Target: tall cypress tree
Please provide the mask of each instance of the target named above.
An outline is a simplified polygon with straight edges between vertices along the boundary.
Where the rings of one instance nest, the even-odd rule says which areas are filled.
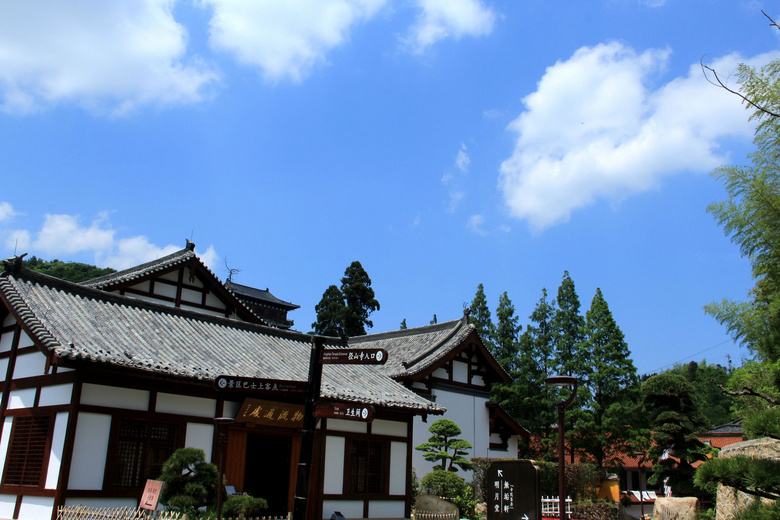
[[[469,308],[469,323],[475,326],[483,342],[492,353],[494,350],[494,327],[484,290],[484,285],[480,283]]]
[[[518,350],[518,334],[521,327],[518,325],[519,317],[515,315],[515,308],[506,291],[500,296],[498,306],[496,312],[497,323],[495,327],[495,347],[492,353],[502,367],[511,374],[516,370]]]
[[[584,335],[584,348],[590,352],[592,361],[589,365],[589,371],[582,383],[587,386],[591,400],[575,429],[575,445],[591,455],[600,467],[612,457],[629,451],[637,432],[638,406],[640,399],[637,376],[624,335],[615,321],[601,290],[597,289],[585,318]]]
[[[371,287],[371,280],[359,261],[354,261],[345,271],[340,288],[334,285],[329,286],[324,293],[322,298],[315,308],[318,320],[311,325],[316,334],[340,337],[357,336],[366,334],[366,327],[370,328],[374,325],[368,318],[370,314],[380,308],[379,304]]]

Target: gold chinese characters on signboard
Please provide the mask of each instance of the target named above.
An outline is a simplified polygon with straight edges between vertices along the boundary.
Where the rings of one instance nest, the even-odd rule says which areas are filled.
[[[250,423],[259,425],[292,428],[297,428],[302,427],[304,415],[304,405],[299,405],[247,398],[244,402],[239,411],[236,417],[236,422]]]

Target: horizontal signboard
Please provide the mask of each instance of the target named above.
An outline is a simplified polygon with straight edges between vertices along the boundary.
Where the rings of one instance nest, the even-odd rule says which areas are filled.
[[[387,350],[379,348],[344,348],[340,349],[327,349],[322,352],[322,360],[323,364],[384,364],[387,360]]]
[[[243,423],[249,423],[258,425],[284,427],[289,428],[298,428],[302,426],[304,415],[304,406],[300,405],[247,398],[242,405],[236,416],[236,422]]]
[[[306,392],[307,383],[302,381],[282,380],[251,378],[221,375],[216,377],[214,382],[215,388],[219,391],[223,391],[243,393],[257,393],[281,395],[294,394],[301,394]]]
[[[373,416],[373,410],[371,406],[366,405],[342,403],[320,403],[316,405],[315,416],[319,417],[330,418],[348,419],[370,421]]]

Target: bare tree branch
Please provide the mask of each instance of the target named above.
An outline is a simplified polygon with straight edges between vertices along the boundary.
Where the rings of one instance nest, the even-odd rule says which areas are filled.
[[[762,10],[762,14],[771,22],[770,25],[780,29],[780,25],[777,24],[766,12]]]
[[[699,62],[706,80],[716,86],[722,88],[728,92],[737,96],[754,108],[772,117],[780,118],[780,114],[772,111],[764,107],[759,105],[738,91],[728,87],[713,68],[705,65],[702,58]],[[715,80],[711,79],[709,73],[710,73]]]

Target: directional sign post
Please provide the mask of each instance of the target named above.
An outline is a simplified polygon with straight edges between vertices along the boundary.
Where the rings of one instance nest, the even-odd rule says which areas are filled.
[[[541,520],[541,501],[539,481],[539,467],[529,460],[494,461],[488,469],[486,494],[487,498],[487,520]]]
[[[387,360],[387,350],[378,348],[338,348],[336,349],[328,349],[323,351],[322,360],[322,364],[384,364]]]
[[[214,379],[214,385],[217,390],[223,392],[268,394],[281,395],[304,394],[308,383],[301,381],[253,378],[234,376],[220,375]]]

